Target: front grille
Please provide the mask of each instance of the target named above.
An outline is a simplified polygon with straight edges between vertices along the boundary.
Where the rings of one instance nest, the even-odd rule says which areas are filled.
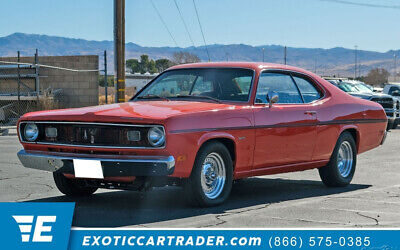
[[[372,101],[379,103],[383,108],[393,109],[394,107],[394,103],[393,99],[389,98],[378,98],[374,97],[376,98],[371,98],[371,102]]]
[[[161,126],[157,125],[137,125],[96,123],[50,122],[34,122],[38,127],[39,131],[39,135],[35,143],[41,144],[58,145],[80,146],[87,147],[97,147],[110,148],[117,147],[140,148],[155,148],[149,144],[147,135],[150,128],[156,126],[165,129]],[[46,128],[57,128],[57,136],[54,138],[47,137],[45,132]],[[137,142],[128,140],[128,131],[135,131],[135,134],[139,134]],[[24,137],[24,128],[27,123],[23,121],[20,125],[20,133],[22,141],[27,142]],[[161,145],[162,148],[165,145]]]

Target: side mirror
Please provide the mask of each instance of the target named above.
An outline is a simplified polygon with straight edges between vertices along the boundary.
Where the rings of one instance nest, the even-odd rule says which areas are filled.
[[[270,91],[272,92],[268,92],[267,95],[267,99],[269,103],[269,107],[271,108],[273,104],[278,102],[279,101],[279,97],[278,93],[274,92],[276,91]]]

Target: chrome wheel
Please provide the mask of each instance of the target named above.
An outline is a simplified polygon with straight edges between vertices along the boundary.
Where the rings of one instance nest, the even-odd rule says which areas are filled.
[[[353,165],[353,150],[351,144],[347,141],[343,141],[338,151],[337,165],[340,175],[344,178],[348,177],[351,172]]]
[[[201,173],[201,186],[204,193],[206,197],[210,199],[214,199],[218,197],[222,192],[224,188],[226,179],[226,173],[225,164],[221,156],[217,153],[213,152],[213,153],[208,154],[203,163]]]

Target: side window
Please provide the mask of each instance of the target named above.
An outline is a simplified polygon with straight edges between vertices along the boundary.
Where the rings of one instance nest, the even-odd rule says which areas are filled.
[[[316,89],[312,83],[305,79],[300,77],[294,76],[293,77],[303,97],[305,103],[309,103],[319,99],[321,96],[320,92]]]
[[[393,92],[397,90],[398,91],[400,91],[400,89],[397,87],[391,87],[389,91],[389,95],[392,95]]]
[[[277,73],[271,73],[265,72],[267,73],[262,73],[259,79],[256,96],[256,103],[268,103],[267,97],[267,93],[271,91],[277,92],[279,96],[279,100],[278,103],[303,103],[300,95],[290,75],[283,74]]]

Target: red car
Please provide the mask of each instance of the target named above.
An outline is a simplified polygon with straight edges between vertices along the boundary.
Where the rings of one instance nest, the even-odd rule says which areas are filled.
[[[220,204],[226,200],[231,190],[233,180],[254,176],[306,170],[318,168],[322,181],[328,186],[344,186],[350,184],[355,171],[357,155],[380,145],[385,141],[387,120],[384,110],[379,104],[350,96],[315,74],[298,68],[278,64],[225,62],[221,63],[203,63],[174,66],[158,76],[134,96],[129,102],[102,106],[28,113],[18,123],[19,137],[24,149],[17,154],[25,167],[51,171],[58,189],[66,195],[90,195],[100,188],[139,190],[154,186],[173,185],[182,185],[190,201],[199,206],[210,206]]]

